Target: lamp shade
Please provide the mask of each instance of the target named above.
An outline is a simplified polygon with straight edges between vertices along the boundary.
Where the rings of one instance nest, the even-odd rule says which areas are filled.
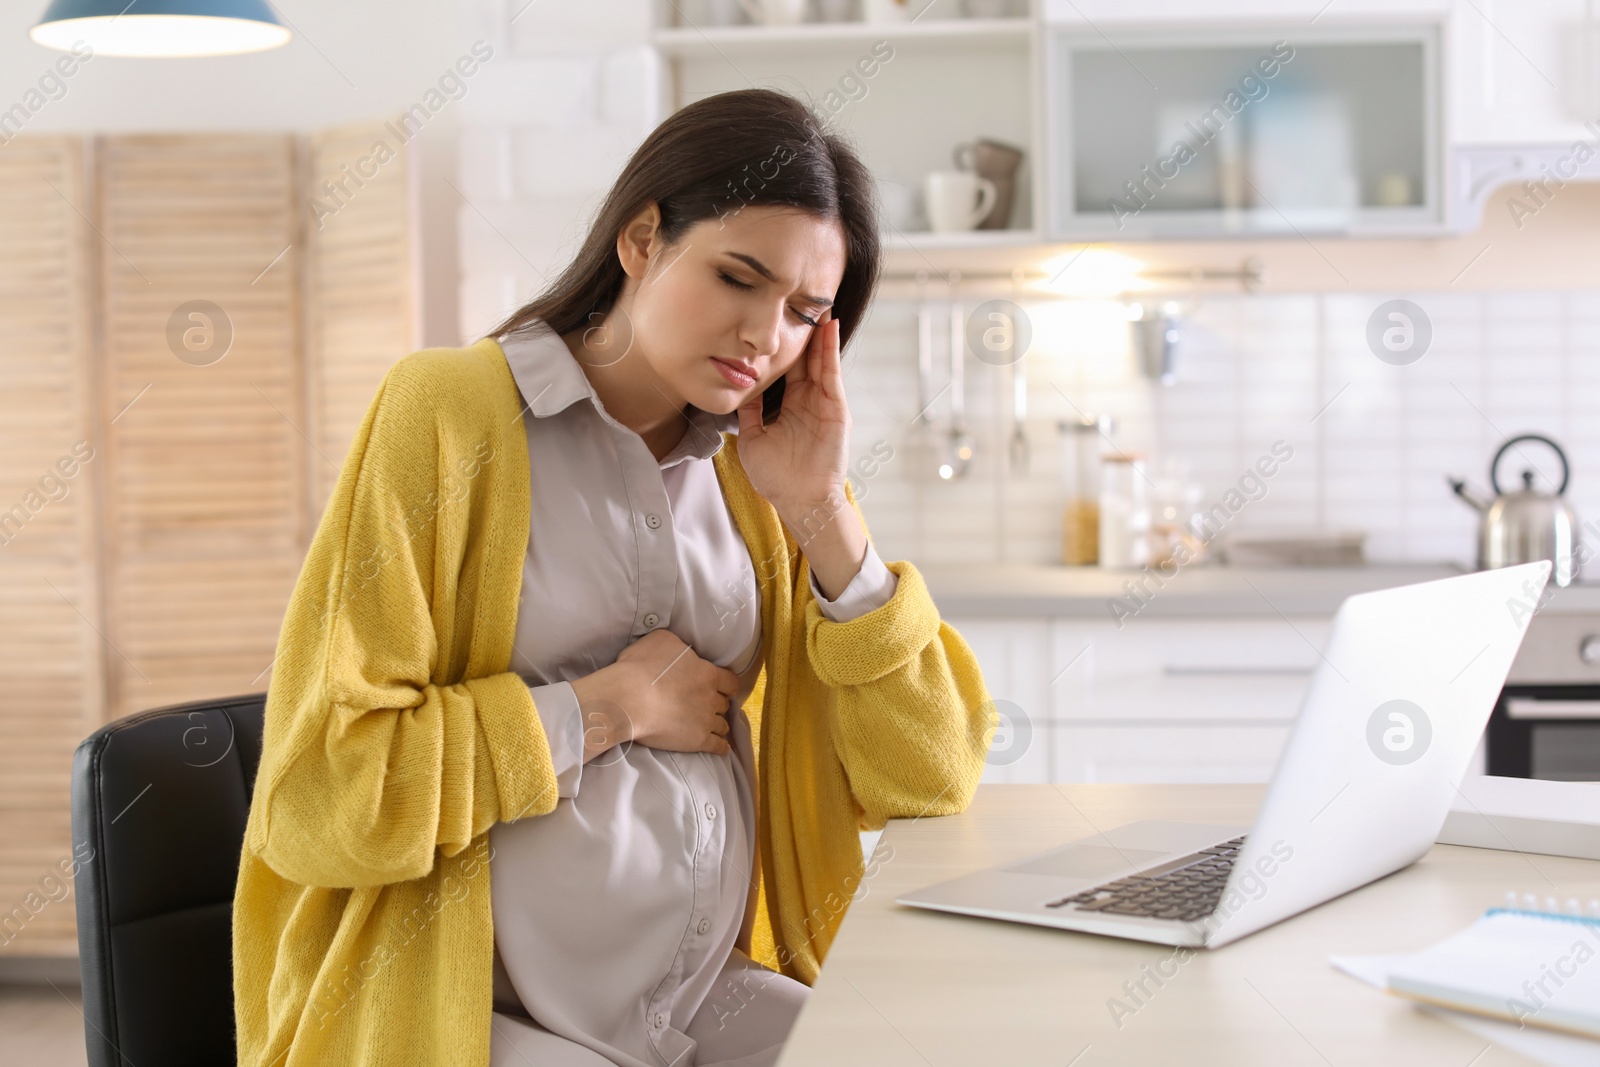
[[[79,42],[85,42],[97,55],[153,57],[214,56],[266,50],[286,44],[292,36],[265,0],[131,0],[52,0],[41,21],[30,29],[30,37],[38,44],[66,51]]]

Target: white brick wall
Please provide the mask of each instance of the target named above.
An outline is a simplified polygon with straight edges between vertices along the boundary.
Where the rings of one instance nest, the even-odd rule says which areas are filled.
[[[1568,498],[1582,520],[1600,520],[1600,292],[1359,294],[1212,297],[1183,323],[1176,384],[1162,389],[1119,370],[1120,379],[1089,389],[1079,386],[1070,350],[1034,351],[1027,357],[1032,470],[1026,478],[1007,478],[1001,456],[1010,426],[1008,373],[967,356],[969,430],[979,439],[973,477],[966,485],[914,479],[898,459],[869,483],[863,509],[884,556],[933,561],[1057,562],[1059,558],[1058,419],[1073,415],[1072,405],[1118,416],[1117,446],[1183,459],[1213,502],[1278,438],[1290,442],[1296,454],[1270,482],[1268,495],[1240,512],[1228,529],[1318,525],[1368,530],[1368,557],[1385,561],[1474,560],[1477,515],[1448,490],[1446,474],[1463,476],[1487,492],[1487,464],[1503,438],[1530,431],[1553,437],[1565,448],[1574,468]],[[915,403],[914,310],[907,302],[881,300],[845,365],[854,429],[852,456],[866,455],[880,436],[900,450]],[[1414,300],[1430,318],[1435,335],[1427,355],[1409,367],[1384,364],[1366,347],[1365,324],[1378,304],[1398,296]],[[946,381],[942,318],[936,326],[936,392]],[[1524,464],[1509,455],[1502,466],[1502,485],[1516,486]],[[1551,475],[1557,471],[1548,451],[1529,445],[1528,458]],[[948,408],[941,402],[933,412],[942,421]]]
[[[484,67],[472,94],[463,100],[457,187],[460,193],[461,337],[472,341],[538,292],[570,260],[587,231],[589,219],[621,167],[661,116],[657,59],[648,44],[650,0],[468,0],[462,5],[465,30],[495,46],[495,59]]]

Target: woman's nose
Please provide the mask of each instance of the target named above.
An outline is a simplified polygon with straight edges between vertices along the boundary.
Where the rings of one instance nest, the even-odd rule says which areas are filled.
[[[781,306],[775,310],[759,317],[748,324],[745,340],[756,348],[755,355],[777,356],[778,350],[783,310]]]

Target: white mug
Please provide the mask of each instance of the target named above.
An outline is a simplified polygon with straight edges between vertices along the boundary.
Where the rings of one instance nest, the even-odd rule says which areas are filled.
[[[906,22],[910,20],[909,0],[863,0],[863,19],[869,23]]]
[[[891,179],[879,178],[877,182],[878,194],[882,212],[882,223],[891,231],[905,231],[917,228],[917,190],[914,185],[900,183]]]
[[[803,20],[806,0],[739,0],[740,4],[745,10],[753,22],[763,25],[797,25]]]
[[[739,25],[743,19],[744,15],[740,0],[704,0],[704,11],[703,16],[710,25],[722,27]],[[679,21],[686,25],[695,25],[695,19],[687,15]]]
[[[994,207],[998,191],[993,181],[968,171],[942,171],[927,174],[924,185],[924,205],[932,230],[939,233],[963,232],[975,229]]]

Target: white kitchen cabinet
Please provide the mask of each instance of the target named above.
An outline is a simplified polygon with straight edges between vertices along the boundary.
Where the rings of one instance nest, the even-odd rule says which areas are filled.
[[[1268,781],[1328,635],[1330,616],[1258,617],[1134,617],[1119,628],[1114,620],[1087,618],[947,619],[975,651],[1000,715],[1022,715],[1024,722],[1001,729],[982,780],[1008,782],[1229,782]]]
[[[1072,663],[1052,689],[1053,769],[1059,781],[1176,782],[1268,781],[1328,634],[1330,618],[1269,616],[1258,618],[1131,618],[1120,629],[1114,621],[1057,620],[1051,630],[1055,670]]]
[[[986,685],[995,701],[996,730],[982,782],[1040,783],[1054,780],[1050,759],[1050,733],[1046,723],[1050,716],[1049,674],[1046,669],[1050,658],[1049,622],[1042,619],[945,619],[972,648],[981,665]]]
[[[1240,24],[1120,26],[1111,32],[1094,24],[1049,24],[1044,31],[1044,138],[1050,175],[1047,226],[1052,237],[1133,239],[1321,232],[1348,235],[1442,233],[1450,223],[1444,179],[1441,29],[1439,21],[1295,24],[1281,18]]]
[[[1292,718],[1327,635],[1329,620],[1318,618],[1131,618],[1119,629],[1114,621],[1059,620],[1053,628],[1053,651],[1057,662],[1079,661],[1054,687],[1051,717],[1074,722],[1132,726],[1149,721],[1223,725]]]
[[[1596,14],[1588,0],[1457,0],[1452,6],[1447,45],[1451,65],[1448,80],[1451,138],[1456,145],[1570,144],[1578,140],[1600,142],[1584,122],[1600,118],[1600,49],[1596,42]]]

